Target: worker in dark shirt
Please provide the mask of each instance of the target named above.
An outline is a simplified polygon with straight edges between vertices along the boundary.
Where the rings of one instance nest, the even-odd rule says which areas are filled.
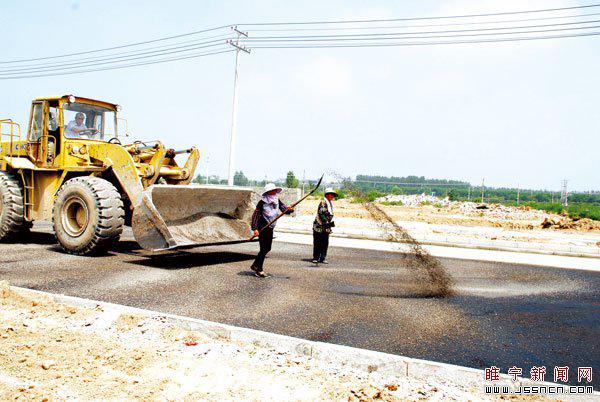
[[[260,246],[260,250],[256,258],[251,267],[257,277],[266,278],[267,276],[263,269],[264,260],[269,251],[271,250],[273,238],[273,233],[276,223],[272,221],[282,213],[290,214],[294,210],[288,207],[279,199],[278,194],[283,190],[272,183],[268,183],[263,190],[261,199],[258,203],[252,217],[252,221],[251,228],[254,233],[254,237],[258,236]]]
[[[324,198],[319,204],[314,222],[313,223],[313,239],[314,243],[313,252],[313,263],[318,263],[329,264],[326,259],[329,242],[329,236],[334,226],[333,217],[334,210],[332,201],[338,194],[331,188],[327,188],[324,194]]]

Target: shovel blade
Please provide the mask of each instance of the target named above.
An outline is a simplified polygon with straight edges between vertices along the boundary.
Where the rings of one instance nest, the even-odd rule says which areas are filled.
[[[220,244],[229,244],[249,240],[252,234],[250,227],[251,219],[257,195],[250,189],[241,187],[186,185],[155,185],[144,190],[140,202],[134,208],[132,227],[136,241],[145,249],[154,251],[184,247]]]

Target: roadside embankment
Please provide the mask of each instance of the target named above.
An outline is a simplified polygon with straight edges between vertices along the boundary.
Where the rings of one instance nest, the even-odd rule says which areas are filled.
[[[484,383],[480,371],[334,345],[320,343],[174,316],[170,316],[122,306],[10,287],[6,282],[0,282],[0,400],[25,400],[121,400],[125,399],[166,400],[380,400],[388,401],[424,399],[441,400],[495,400],[482,393]]]
[[[446,246],[572,256],[600,257],[600,230],[593,228],[583,228],[559,229],[552,227],[544,229],[544,222],[557,221],[562,217],[541,211],[514,207],[494,206],[480,210],[469,203],[441,205],[395,205],[375,204],[422,245]],[[335,216],[336,226],[332,236],[357,239],[386,240],[388,236],[371,217],[370,213],[361,205],[344,199],[335,202]],[[297,217],[285,217],[277,224],[280,232],[310,234],[318,200],[310,199],[301,204]]]

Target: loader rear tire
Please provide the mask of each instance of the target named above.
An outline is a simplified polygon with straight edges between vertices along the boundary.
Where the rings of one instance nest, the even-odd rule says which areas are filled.
[[[30,227],[28,222],[24,220],[24,206],[23,189],[20,180],[14,175],[8,172],[0,171],[0,241],[13,240]]]
[[[117,242],[123,230],[124,218],[123,202],[117,189],[109,182],[103,179],[95,177],[78,177],[69,180],[62,185],[56,197],[53,210],[53,223],[56,239],[64,250],[70,254],[83,255],[89,255],[98,254],[105,251]]]

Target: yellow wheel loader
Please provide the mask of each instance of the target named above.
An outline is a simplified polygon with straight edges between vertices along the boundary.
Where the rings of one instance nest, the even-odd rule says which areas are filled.
[[[252,190],[238,187],[190,185],[199,159],[199,151],[194,147],[180,151],[168,149],[160,141],[122,143],[118,134],[118,105],[91,99],[67,95],[55,97],[38,98],[32,102],[28,133],[21,138],[21,126],[10,119],[0,120],[0,241],[26,235],[34,220],[52,220],[57,242],[70,254],[88,255],[109,249],[119,238],[125,224],[131,225],[135,239],[144,248],[152,251],[186,247],[244,242],[251,237],[250,222],[255,196]],[[181,167],[175,160],[179,154],[188,154],[187,160]]]

